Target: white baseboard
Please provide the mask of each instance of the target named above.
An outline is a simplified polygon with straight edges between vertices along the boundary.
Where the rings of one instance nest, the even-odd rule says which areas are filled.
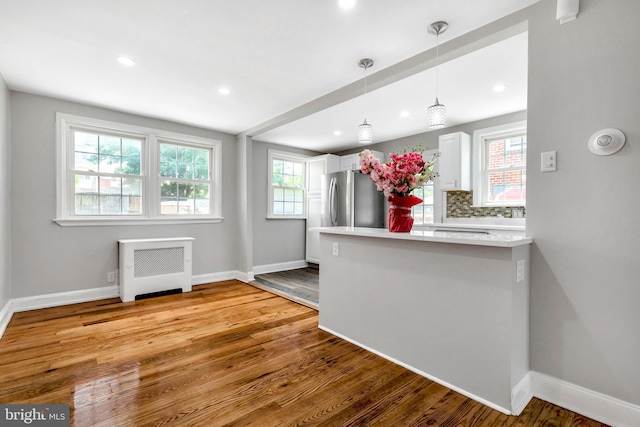
[[[31,297],[16,298],[12,299],[13,311],[17,312],[59,306],[96,300],[120,297],[119,286],[115,286],[103,287],[91,289],[65,292],[35,296]]]
[[[491,408],[511,416],[511,411],[492,402],[486,400],[469,392],[431,375],[393,358],[358,342],[333,331],[332,330],[321,325],[318,325],[319,329],[323,330],[329,333],[347,341],[353,344],[388,360],[407,369],[446,387],[461,394],[487,406]]]
[[[253,274],[264,274],[274,272],[283,271],[302,268],[308,267],[308,263],[302,259],[297,261],[292,261],[280,263],[257,266],[253,266]]]
[[[235,277],[236,279],[245,283],[248,283],[254,280],[254,272],[252,271],[247,272],[235,271],[236,276]]]
[[[11,319],[14,312],[12,300],[9,300],[0,311],[0,338],[2,337]]]
[[[237,274],[236,271],[228,271],[226,272],[213,273],[207,274],[197,275],[193,275],[191,281],[192,285],[198,285],[203,284],[223,281],[236,279]]]
[[[632,404],[592,390],[537,372],[531,371],[531,386],[534,396],[562,407],[594,419],[605,424],[618,427],[630,427],[640,426],[640,406]]]
[[[512,390],[511,397],[511,411],[513,415],[520,415],[521,413],[533,397],[533,392],[531,382],[532,372],[530,371],[522,377]]]

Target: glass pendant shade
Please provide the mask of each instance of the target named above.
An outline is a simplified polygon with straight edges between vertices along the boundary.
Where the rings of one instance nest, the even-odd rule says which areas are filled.
[[[372,142],[372,125],[368,124],[365,117],[364,123],[359,126],[358,139],[358,143],[363,144],[371,144]]]
[[[436,97],[436,103],[428,108],[428,125],[429,129],[439,129],[445,127],[446,123],[446,110],[444,105],[440,104]]]

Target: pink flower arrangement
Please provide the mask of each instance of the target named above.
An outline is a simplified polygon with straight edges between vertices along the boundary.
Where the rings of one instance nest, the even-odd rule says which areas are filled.
[[[430,161],[425,162],[422,153],[417,151],[412,151],[401,154],[390,153],[390,163],[382,163],[373,154],[370,150],[366,149],[359,154],[360,158],[360,164],[362,173],[369,174],[379,191],[383,191],[387,198],[394,196],[404,197],[409,195],[414,189],[418,188],[434,178],[437,174],[431,167],[436,161],[438,154],[433,155]]]

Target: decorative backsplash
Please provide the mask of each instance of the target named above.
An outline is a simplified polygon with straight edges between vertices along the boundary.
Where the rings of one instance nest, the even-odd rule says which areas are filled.
[[[524,218],[526,212],[524,206],[506,207],[472,207],[473,201],[473,191],[450,191],[446,193],[447,195],[446,217],[450,218],[463,218],[486,217],[497,217],[501,216],[505,218]]]

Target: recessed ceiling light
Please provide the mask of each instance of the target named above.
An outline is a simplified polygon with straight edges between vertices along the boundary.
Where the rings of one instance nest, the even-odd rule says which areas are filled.
[[[506,86],[502,84],[499,84],[493,87],[493,89],[494,92],[501,92],[505,91],[506,87]]]
[[[341,131],[340,130],[336,130],[332,133],[336,136],[340,136],[341,135]]]
[[[356,5],[357,1],[358,0],[338,0],[339,6],[343,9],[347,10],[352,8]]]
[[[125,66],[126,66],[130,67],[135,65],[135,61],[132,59],[127,57],[121,56],[117,58],[119,63]]]
[[[400,113],[400,116],[404,118],[408,117],[410,114],[409,112],[405,110]]]
[[[220,87],[218,90],[219,93],[223,95],[228,95],[230,94],[230,90],[228,88],[224,87]]]

